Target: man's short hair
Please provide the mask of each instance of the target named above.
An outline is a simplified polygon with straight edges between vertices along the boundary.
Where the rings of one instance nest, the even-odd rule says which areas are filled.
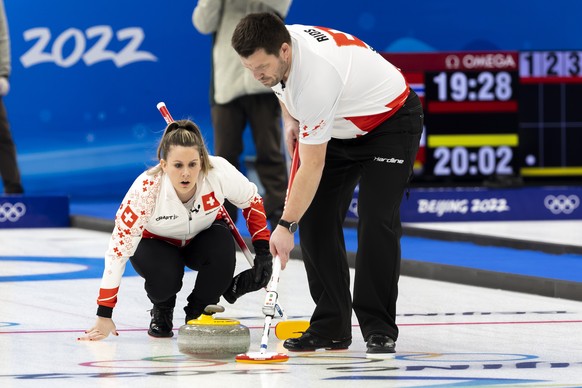
[[[284,23],[280,17],[272,13],[264,12],[266,13],[255,13],[245,16],[237,25],[234,31],[231,41],[232,46],[240,57],[247,58],[260,49],[264,49],[268,55],[274,55],[278,57],[280,49],[283,43],[291,44],[291,37]]]

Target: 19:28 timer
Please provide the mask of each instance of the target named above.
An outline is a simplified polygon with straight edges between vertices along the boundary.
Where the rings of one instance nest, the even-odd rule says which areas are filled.
[[[477,72],[458,72],[439,72],[431,78],[436,88],[436,101],[443,102],[453,102],[488,103],[497,101],[502,104],[513,98],[513,75],[506,71],[494,72],[487,71]],[[495,174],[502,175],[513,175],[513,149],[509,146],[490,146],[486,145],[473,147],[458,146],[454,147],[436,147],[433,154],[435,161],[433,173],[438,176],[486,176]],[[461,113],[471,113],[470,109]],[[487,132],[495,130],[491,128],[487,128]],[[478,129],[473,128],[473,132]]]

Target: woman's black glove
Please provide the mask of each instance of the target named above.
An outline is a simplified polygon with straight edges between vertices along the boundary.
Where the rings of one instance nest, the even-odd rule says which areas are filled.
[[[253,243],[256,255],[254,260],[254,264],[253,268],[245,270],[234,277],[231,282],[228,288],[224,293],[223,296],[228,302],[232,304],[240,297],[250,292],[256,291],[266,286],[269,282],[272,275],[272,265],[273,259],[268,249],[268,242],[264,240],[260,240]]]
[[[258,240],[252,243],[254,248],[256,256],[255,256],[253,268],[254,278],[255,283],[261,284],[261,288],[266,286],[269,282],[272,275],[273,269],[273,258],[270,252],[269,247],[269,242],[265,240]]]

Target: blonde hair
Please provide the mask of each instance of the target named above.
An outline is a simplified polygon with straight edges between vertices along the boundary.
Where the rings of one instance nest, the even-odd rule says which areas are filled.
[[[194,147],[198,150],[201,162],[201,173],[206,176],[208,171],[213,168],[210,162],[209,154],[200,130],[198,126],[193,122],[189,120],[179,120],[169,124],[166,128],[158,146],[157,153],[158,161],[166,160],[172,146]],[[159,164],[148,171],[153,176],[161,170],[160,164]]]

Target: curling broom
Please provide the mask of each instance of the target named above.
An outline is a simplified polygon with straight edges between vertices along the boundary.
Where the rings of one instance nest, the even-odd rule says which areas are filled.
[[[275,314],[275,308],[278,296],[277,290],[281,268],[280,258],[276,256],[273,261],[273,272],[265,300],[262,310],[265,315],[265,319],[259,352],[249,352],[237,355],[234,361],[244,363],[266,363],[283,362],[288,361],[289,356],[283,353],[267,352],[269,332],[271,322]],[[288,197],[297,169],[299,161],[298,143],[294,150],[288,187],[287,192]],[[305,331],[309,325],[308,323],[300,330],[294,332],[300,334],[300,331]]]

